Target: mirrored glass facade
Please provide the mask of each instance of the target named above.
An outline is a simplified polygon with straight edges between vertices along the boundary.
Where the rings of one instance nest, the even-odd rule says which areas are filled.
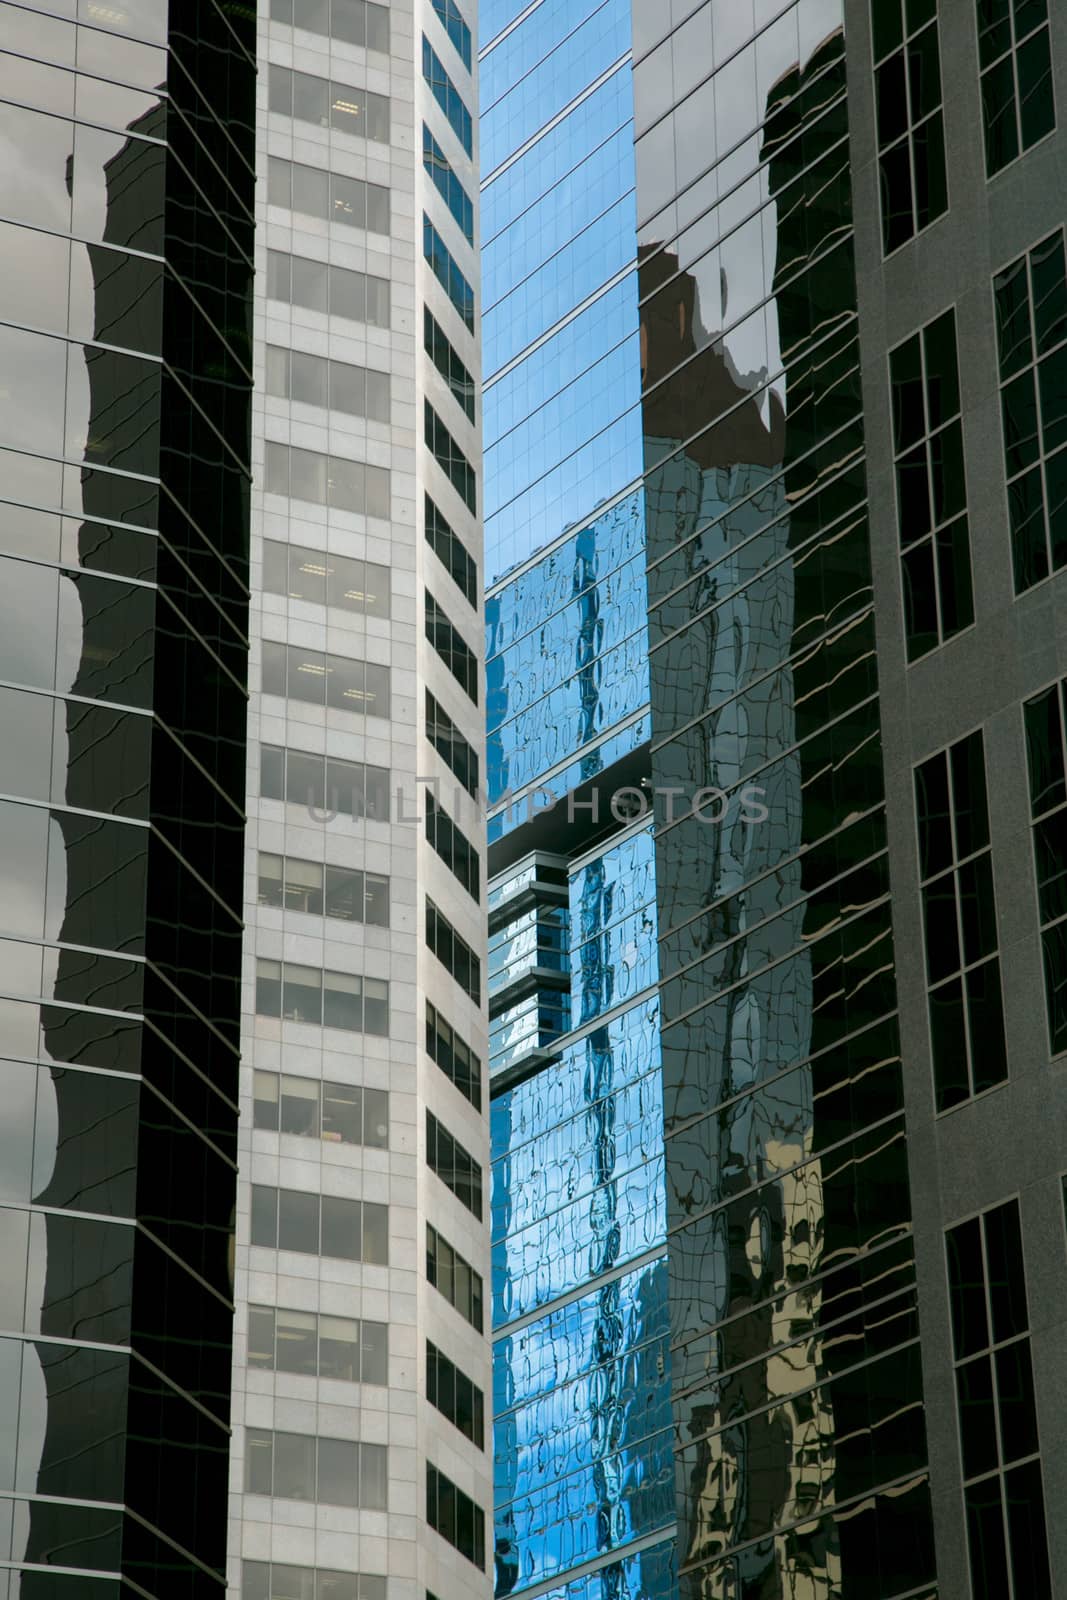
[[[497,1594],[683,1595],[689,1600],[915,1600],[1008,1592],[961,1507],[975,1416],[943,1417],[935,1398],[953,1390],[943,1239],[960,1221],[1024,1195],[1018,1248],[1061,1305],[1067,1269],[1057,1215],[1063,1159],[1035,1107],[1062,1098],[1054,1072],[1061,973],[1047,815],[1061,740],[1033,732],[1061,677],[1067,613],[1056,542],[1063,495],[1039,484],[1031,523],[1011,475],[1055,459],[1055,385],[1010,410],[1008,346],[1054,365],[1062,324],[1040,188],[1051,180],[1057,35],[1046,8],[956,7],[914,0],[845,8],[838,0],[717,0],[670,6],[486,0],[481,22],[489,963]],[[1040,1428],[1052,1428],[1062,1360],[1047,1353],[1048,1397],[1035,1359],[1024,1468],[987,1513],[1024,1580],[1025,1529],[1056,1529]],[[973,127],[990,126],[990,27],[1003,55],[1039,37],[1043,67],[1005,97],[1033,131],[1012,187],[990,182],[973,157]],[[987,834],[961,853],[950,927],[924,839],[968,836],[988,792]],[[947,750],[985,749],[949,816],[918,781]],[[1018,576],[1033,526],[1044,554]],[[988,997],[988,951],[1004,981]]]
[[[4,1092],[0,1114],[0,1596],[224,1596],[237,1124],[248,611],[255,42],[244,16],[212,4],[170,9],[160,0],[104,5],[47,3],[0,6],[0,273],[4,286],[0,316],[0,760],[0,973]]]

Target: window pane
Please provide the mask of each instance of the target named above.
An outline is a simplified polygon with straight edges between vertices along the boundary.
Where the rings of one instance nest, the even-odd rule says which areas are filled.
[[[268,345],[266,351],[266,388],[268,393],[274,396],[287,397],[290,392],[290,351],[278,346]]]
[[[366,1033],[384,1037],[388,1035],[389,1019],[388,982],[381,980],[369,979],[364,979],[364,1013],[363,1028]]]
[[[259,959],[256,968],[256,1012],[261,1015],[277,1017],[281,1016],[281,968],[280,963]]]
[[[305,308],[325,312],[328,304],[328,279],[330,270],[325,263],[301,257],[292,257],[292,298],[294,303]]]
[[[330,605],[362,613],[365,607],[364,587],[365,581],[364,562],[349,557],[331,556],[329,566],[327,600]]]
[[[367,319],[367,280],[363,274],[345,268],[331,267],[329,282],[329,307],[331,315],[341,316],[361,322]]]
[[[315,1439],[305,1435],[277,1432],[274,1436],[274,1496],[313,1502],[315,1498]]]
[[[1018,1203],[1013,1201],[986,1213],[983,1219],[989,1279],[989,1297],[993,1323],[993,1340],[999,1342],[1027,1331],[1029,1324]]]
[[[368,614],[386,618],[390,613],[390,572],[387,567],[369,562],[365,566],[364,589],[364,607]]]
[[[362,1259],[361,1202],[331,1197],[322,1196],[322,1254],[355,1261]]]
[[[293,401],[319,407],[326,406],[328,402],[328,376],[330,365],[325,358],[303,352],[293,351],[291,361],[291,396]]]
[[[332,408],[360,417],[366,416],[366,375],[363,368],[333,360],[329,365],[329,403]]]
[[[251,1244],[275,1249],[277,1242],[278,1190],[272,1187],[252,1184],[251,1224]]]
[[[362,1258],[366,1263],[388,1265],[388,1206],[369,1202],[363,1202],[363,1249]]]
[[[1023,1338],[997,1351],[995,1359],[997,1392],[1001,1430],[1002,1455],[1005,1464],[1038,1453],[1038,1442],[1030,1345],[1030,1340]]]
[[[366,1087],[363,1091],[363,1141],[365,1145],[380,1148],[387,1148],[389,1128],[389,1092]]]
[[[287,753],[286,768],[286,801],[291,804],[322,809],[327,804],[323,757],[305,755],[293,751]]]
[[[263,585],[268,592],[286,595],[289,590],[288,578],[289,548],[285,543],[272,540],[264,540]]]
[[[360,1484],[359,1493],[360,1503],[364,1508],[385,1510],[387,1506],[387,1448],[381,1445],[362,1443],[360,1447]]]
[[[277,1313],[277,1370],[313,1376],[316,1372],[316,1314],[279,1309]]]
[[[286,1564],[272,1563],[270,1571],[270,1593],[269,1600],[316,1600],[315,1591],[315,1571],[311,1568],[293,1566]]]
[[[245,1488],[247,1492],[270,1495],[272,1491],[272,1475],[273,1441],[272,1435],[267,1430],[247,1429],[245,1436]]]
[[[357,869],[349,870],[327,866],[325,888],[325,915],[351,921],[363,920],[364,885],[362,872]]]
[[[360,1374],[362,1382],[383,1385],[388,1384],[388,1324],[364,1320],[361,1325],[361,1361]]]
[[[344,1381],[358,1381],[360,1360],[359,1323],[354,1319],[324,1316],[320,1317],[319,1376]]]
[[[312,1080],[283,1075],[281,1081],[280,1132],[302,1136],[319,1137],[319,1085]]]
[[[327,1141],[357,1144],[362,1142],[363,1121],[361,1103],[363,1090],[355,1086],[349,1086],[334,1082],[323,1082],[323,1119],[322,1138]]]
[[[275,1315],[273,1307],[253,1306],[249,1310],[248,1335],[248,1364],[252,1367],[271,1369],[274,1365],[275,1345]]]
[[[277,1074],[259,1071],[255,1071],[253,1080],[254,1102],[253,1126],[260,1129],[277,1130],[279,1126],[279,1082]]]
[[[364,879],[364,921],[369,924],[386,927],[389,925],[389,881],[387,877],[367,873]]]
[[[261,684],[262,692],[284,698],[287,690],[287,654],[285,645],[265,640],[262,647],[262,663]]]
[[[282,1014],[284,1019],[316,1025],[321,1025],[323,1019],[322,1000],[322,974],[314,969],[286,964],[284,970],[283,1007]]]
[[[280,1189],[279,1194],[278,1233],[278,1248],[313,1254],[319,1254],[319,1196],[288,1189]]]
[[[366,709],[365,681],[366,669],[365,662],[337,655],[332,655],[328,657],[327,703],[337,709],[363,714]]]
[[[321,706],[326,703],[327,693],[328,669],[324,656],[319,652],[291,645],[287,650],[287,693],[289,698]]]
[[[362,995],[363,981],[358,977],[345,974],[327,973],[326,977],[325,1000],[323,1019],[326,1026],[353,1031],[363,1031],[363,1004]]]
[[[318,1441],[318,1500],[323,1503],[354,1507],[359,1505],[358,1482],[358,1445],[350,1441],[321,1437]]]
[[[292,270],[293,258],[286,253],[274,250],[268,250],[267,259],[267,297],[289,302],[292,294]]]
[[[368,662],[365,669],[365,708],[368,715],[388,717],[390,713],[390,675],[388,667]]]
[[[285,751],[274,747],[262,746],[260,758],[260,792],[263,797],[282,801],[285,796]]]

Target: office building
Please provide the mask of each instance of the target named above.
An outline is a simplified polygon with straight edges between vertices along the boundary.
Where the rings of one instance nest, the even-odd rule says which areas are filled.
[[[0,915],[4,1068],[0,1296],[0,1595],[29,1597],[224,1594],[238,1073],[251,387],[249,320],[252,270],[254,42],[240,19],[209,3],[172,15],[154,0],[111,5],[0,5],[0,249],[3,261],[0,406],[0,760],[3,764]]]
[[[485,887],[478,794],[484,750],[481,650],[479,374],[474,7],[451,0],[263,0],[258,9],[257,199],[249,705],[240,1157],[237,1203],[229,1585],[244,1600],[417,1600],[489,1595],[488,1321],[486,1028],[483,995]]]
[[[685,1595],[700,1600],[923,1600],[1052,1594],[1066,1573],[1058,1441],[1067,1291],[1063,1198],[1065,676],[1067,669],[1061,365],[1067,304],[1063,223],[1048,198],[1062,191],[1067,34],[1046,7],[937,0],[747,0],[668,6],[486,0],[481,50],[496,1586],[501,1597]]]

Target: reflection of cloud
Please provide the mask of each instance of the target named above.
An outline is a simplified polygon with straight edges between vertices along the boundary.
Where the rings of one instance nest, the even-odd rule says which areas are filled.
[[[808,63],[815,51],[844,24],[842,0],[804,0],[752,38],[778,8],[777,0],[758,0],[755,6],[735,0],[714,0],[710,26],[717,60],[725,64],[675,108],[673,115],[638,141],[638,210],[640,215],[690,185],[669,208],[638,232],[642,246],[671,242],[682,269],[689,269],[697,284],[698,319],[694,330],[699,344],[730,327],[717,344],[728,369],[744,388],[752,389],[782,366],[776,301],[770,298],[777,258],[777,211],[770,198],[768,168],[759,166],[759,132],[770,90],[785,74]],[[771,424],[771,392],[785,404],[785,377],[778,377],[757,400],[765,427]],[[711,160],[716,164],[700,178],[696,176]]]

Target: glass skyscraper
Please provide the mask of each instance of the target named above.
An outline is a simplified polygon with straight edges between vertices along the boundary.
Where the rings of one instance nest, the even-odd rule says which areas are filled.
[[[483,5],[481,72],[496,1594],[689,1597],[693,1600],[869,1600],[1048,1595],[1067,1554],[1053,1516],[1060,1351],[1038,1308],[1052,1296],[1063,1333],[1062,1147],[1034,1109],[1042,1099],[1062,1117],[1063,952],[1064,560],[1057,369],[1067,308],[1063,229],[1044,203],[1054,184],[1056,21],[1038,7],[900,0],[567,5]]]
[[[3,1088],[0,1097],[0,1596],[111,1600],[121,1595],[224,1595],[238,1085],[248,580],[255,38],[236,8],[168,7],[157,0],[56,0],[55,5],[0,5],[0,252],[3,260],[0,341],[0,757]]]

